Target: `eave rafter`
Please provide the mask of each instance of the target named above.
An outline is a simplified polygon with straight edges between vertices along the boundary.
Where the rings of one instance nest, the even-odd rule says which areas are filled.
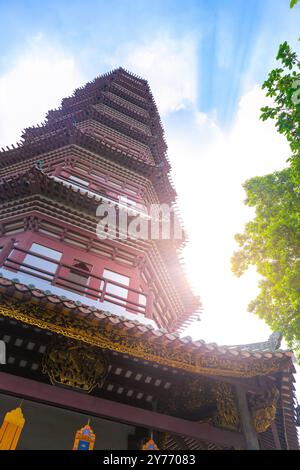
[[[258,358],[249,353],[249,357],[240,356],[230,356],[230,352],[221,353],[217,350],[213,351],[208,351],[204,343],[201,348],[192,342],[183,342],[178,338],[173,338],[167,334],[156,337],[155,330],[150,330],[146,327],[132,322],[116,318],[111,315],[107,317],[103,311],[102,319],[99,318],[100,312],[84,314],[82,311],[77,315],[65,313],[66,308],[59,311],[53,310],[47,310],[46,306],[33,305],[32,303],[20,303],[13,299],[3,298],[0,310],[0,314],[23,322],[84,343],[104,349],[115,351],[159,364],[196,374],[215,375],[237,377],[253,377],[259,375],[265,375],[288,368],[291,362],[290,353],[279,353],[270,354],[266,357]]]
[[[168,177],[169,165],[167,162],[163,165],[151,165],[140,160],[128,152],[116,148],[112,145],[104,141],[100,141],[96,138],[81,131],[74,126],[57,130],[55,134],[44,138],[43,140],[30,142],[16,148],[10,149],[6,151],[0,152],[0,167],[5,167],[26,160],[34,158],[42,158],[43,154],[72,145],[76,145],[84,149],[111,161],[123,165],[126,159],[126,168],[142,176],[150,179],[153,183],[157,191],[165,195],[166,200],[172,201],[176,197],[176,193],[170,182]]]

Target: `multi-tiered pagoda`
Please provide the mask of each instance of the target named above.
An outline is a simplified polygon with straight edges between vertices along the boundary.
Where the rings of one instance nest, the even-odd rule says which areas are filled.
[[[190,289],[179,258],[186,237],[150,237],[127,237],[118,226],[115,237],[99,235],[99,208],[110,207],[116,211],[116,225],[125,215],[128,226],[139,218],[149,221],[154,217],[149,209],[163,204],[171,209],[173,223],[177,219],[175,199],[176,194],[170,181],[170,167],[166,154],[167,148],[160,119],[152,94],[146,81],[120,68],[97,78],[62,101],[61,108],[49,112],[43,125],[26,129],[19,144],[1,152],[0,215],[1,219],[0,250],[0,338],[6,343],[6,363],[0,367],[0,448],[41,449],[139,449],[148,445],[162,449],[297,449],[298,445],[295,421],[292,353],[280,350],[280,338],[275,334],[266,343],[221,347],[179,336],[179,332],[199,314],[200,302]],[[165,218],[158,215],[160,231]],[[112,228],[100,224],[102,233]]]

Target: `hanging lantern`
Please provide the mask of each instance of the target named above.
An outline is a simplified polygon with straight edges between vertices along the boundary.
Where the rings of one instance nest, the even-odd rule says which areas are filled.
[[[0,429],[0,450],[15,450],[22,431],[23,427],[25,423],[25,419],[24,419],[21,407],[18,408],[6,413],[3,423]]]
[[[95,442],[96,437],[92,429],[89,425],[90,419],[87,424],[82,428],[76,432],[75,440],[74,443],[73,450],[93,450]]]
[[[159,450],[159,449],[155,442],[153,438],[153,432],[151,432],[151,436],[149,440],[142,446],[142,450],[149,450],[147,451],[155,450]]]
[[[295,409],[296,415],[296,426],[299,427],[300,427],[300,406],[299,403]]]

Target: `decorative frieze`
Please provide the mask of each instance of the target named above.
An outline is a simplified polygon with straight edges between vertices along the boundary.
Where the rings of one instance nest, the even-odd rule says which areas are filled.
[[[48,375],[52,384],[59,384],[65,386],[76,388],[89,393],[97,386],[101,386],[108,372],[108,359],[106,354],[98,348],[95,348],[79,342],[64,338],[56,338],[48,347],[44,356],[42,365],[44,373]]]
[[[265,432],[270,427],[276,416],[277,406],[280,395],[279,391],[275,386],[273,388],[259,395],[249,394],[248,400],[254,426],[256,431],[259,433]]]
[[[149,337],[137,331],[133,335],[131,328],[127,329],[123,323],[111,325],[111,323],[97,321],[97,316],[92,320],[87,320],[83,314],[66,314],[61,311],[51,310],[29,303],[20,303],[12,299],[2,299],[0,309],[0,314],[23,322],[27,324],[34,325],[65,337],[83,342],[89,345],[118,352],[159,364],[198,374],[219,375],[234,377],[253,377],[259,375],[264,375],[279,371],[285,368],[289,358],[284,356],[280,357],[273,355],[269,358],[252,358],[245,361],[242,357],[238,358],[216,352],[205,351],[205,347],[196,349],[192,347],[179,348],[176,342],[169,342],[166,335],[163,342],[160,337],[156,342],[156,336],[149,333]]]

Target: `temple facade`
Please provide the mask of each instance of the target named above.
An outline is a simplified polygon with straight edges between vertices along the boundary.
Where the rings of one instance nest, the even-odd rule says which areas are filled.
[[[275,333],[264,343],[235,346],[218,346],[182,336],[183,329],[201,313],[201,303],[188,284],[181,261],[181,251],[187,240],[176,207],[176,194],[170,178],[170,166],[164,134],[156,105],[147,82],[120,68],[91,81],[62,101],[60,108],[49,112],[43,124],[25,129],[20,143],[0,152],[0,338],[6,345],[5,364],[0,365],[0,449],[128,449],[157,448],[166,450],[225,449],[298,449],[294,404],[293,353],[280,349],[280,335]]]

